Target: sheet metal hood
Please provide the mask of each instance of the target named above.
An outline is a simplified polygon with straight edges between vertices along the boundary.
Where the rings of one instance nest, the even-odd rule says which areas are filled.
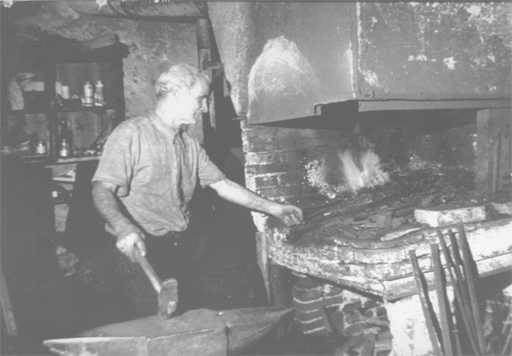
[[[348,114],[359,111],[511,107],[511,35],[508,19],[512,13],[512,7],[504,3],[352,3],[264,2],[229,3],[208,3],[208,10],[236,112],[241,117],[247,117],[249,124],[300,122],[307,126],[313,120],[325,120],[321,108],[334,105]]]

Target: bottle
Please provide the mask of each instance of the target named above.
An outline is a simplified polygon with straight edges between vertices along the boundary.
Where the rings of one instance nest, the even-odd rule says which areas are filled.
[[[94,104],[94,95],[93,88],[92,84],[88,81],[84,84],[84,100],[83,102],[84,106],[93,106]]]
[[[70,153],[69,144],[66,140],[67,139],[62,139],[59,154],[60,157],[69,157]]]
[[[95,87],[95,95],[94,93],[95,99],[95,105],[97,106],[101,106],[105,105],[104,96],[104,88],[103,84],[99,79]]]
[[[61,122],[61,131],[59,136],[60,144],[59,156],[62,157],[69,157],[71,154],[71,149],[72,135],[70,130],[66,121]]]
[[[69,86],[63,85],[62,84],[61,91],[61,95],[63,99],[69,100],[70,98],[70,91]]]
[[[59,98],[59,96],[62,96],[62,82],[58,81],[56,81],[55,84],[55,90],[56,98]]]
[[[46,151],[46,146],[43,141],[39,141],[38,145],[36,147],[36,154],[42,155],[46,154],[47,150]]]

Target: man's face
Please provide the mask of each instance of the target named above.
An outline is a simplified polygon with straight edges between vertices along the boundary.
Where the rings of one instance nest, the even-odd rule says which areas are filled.
[[[175,92],[176,104],[176,113],[172,113],[175,118],[174,122],[177,127],[183,125],[191,125],[195,124],[202,119],[202,114],[208,112],[209,87],[201,83],[198,83],[189,90],[185,88],[180,88],[176,94]]]

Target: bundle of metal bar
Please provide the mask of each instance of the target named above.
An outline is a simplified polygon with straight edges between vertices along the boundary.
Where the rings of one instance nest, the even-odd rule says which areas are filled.
[[[446,261],[448,276],[453,287],[455,296],[471,346],[475,355],[483,355],[485,348],[483,329],[481,322],[475,282],[477,273],[463,226],[458,224],[459,244],[454,232],[449,229],[448,233],[452,249],[450,253],[440,229],[437,231],[442,252]],[[434,353],[441,355],[447,355],[462,354],[462,350],[459,335],[452,324],[453,320],[450,309],[447,305],[447,298],[445,278],[440,259],[439,248],[437,244],[431,244],[431,257],[434,275],[434,283],[439,305],[440,323],[429,306],[428,292],[423,279],[414,249],[409,251],[416,287],[419,295]],[[456,348],[452,343],[452,332],[455,333]],[[441,335],[435,333],[440,329]],[[441,353],[440,343],[443,349]]]
[[[460,271],[458,268],[454,267],[455,270],[458,275],[456,280],[452,267],[454,265],[449,251],[441,231],[438,230],[438,235],[441,248],[444,257],[448,268],[447,269],[449,278],[454,290],[455,298],[457,302],[462,316],[463,322],[466,328],[469,340],[470,340],[471,346],[475,353],[479,352],[478,351],[477,345],[472,328],[471,320],[466,309],[468,306],[467,300],[465,303],[468,294],[464,293],[462,284],[458,284],[457,281],[460,281]],[[457,340],[457,344],[459,348],[459,352],[461,351],[459,346],[460,344],[460,339],[458,338],[458,334],[456,334]]]
[[[448,275],[451,283],[454,289],[455,298],[461,314],[473,352],[477,355],[483,355],[484,345],[482,325],[480,319],[473,275],[469,261],[471,257],[467,250],[469,249],[464,232],[461,234],[464,228],[460,225],[459,232],[460,239],[465,241],[463,249],[459,249],[456,237],[452,230],[449,231],[450,242],[452,247],[452,255],[447,247],[442,233],[438,231],[439,240],[443,254],[447,264]],[[461,250],[464,255],[464,260],[460,254]]]
[[[431,244],[431,256],[433,267],[435,288],[438,301],[441,324],[442,339],[443,351],[445,356],[449,356],[454,355],[454,351],[451,338],[450,327],[451,312],[449,306],[446,305],[448,299],[447,297],[445,280],[440,259],[439,249],[437,244]]]
[[[484,335],[481,316],[476,291],[476,285],[475,283],[478,277],[478,272],[475,265],[467,239],[463,225],[459,223],[458,227],[459,237],[461,245],[460,248],[462,250],[464,270],[468,287],[472,313],[474,321],[477,339],[481,352],[483,353],[485,349]]]
[[[437,319],[435,318],[435,314],[430,312],[428,297],[428,289],[425,287],[420,268],[418,262],[417,257],[414,250],[409,250],[408,252],[409,254],[414,276],[415,283],[425,318],[426,325],[433,348],[434,354],[437,355],[443,355],[440,347],[438,338],[436,334],[434,323]]]
[[[509,311],[508,317],[503,321],[502,335],[507,335],[508,335],[503,346],[501,353],[501,355],[510,355],[510,351],[508,354],[507,352],[509,348],[509,346],[512,340],[512,302],[508,301]],[[507,334],[507,330],[508,330],[508,334]]]

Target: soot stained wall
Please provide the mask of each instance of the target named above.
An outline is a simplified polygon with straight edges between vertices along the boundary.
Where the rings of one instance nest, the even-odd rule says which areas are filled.
[[[427,111],[395,111],[373,112],[361,114],[360,123],[361,130],[375,146],[374,149],[384,161],[391,160],[399,165],[408,165],[418,163],[418,159],[427,165],[439,165],[452,168],[461,168],[472,172],[475,168],[476,140],[476,112],[472,110],[429,110]]]

